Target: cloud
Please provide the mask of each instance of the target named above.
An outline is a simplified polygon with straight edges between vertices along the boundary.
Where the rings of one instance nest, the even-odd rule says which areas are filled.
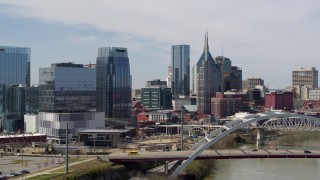
[[[318,49],[320,40],[320,1],[311,0],[307,2],[296,0],[267,1],[245,0],[241,1],[235,0],[220,0],[216,1],[206,0],[197,1],[187,0],[137,0],[133,1],[85,0],[0,0],[0,4],[6,5],[0,11],[14,16],[30,18],[42,21],[46,23],[55,23],[78,28],[89,28],[102,32],[115,33],[115,37],[109,37],[110,41],[121,44],[128,43],[129,52],[138,53],[147,53],[147,57],[151,56],[161,61],[167,56],[166,62],[170,62],[170,55],[163,53],[170,53],[170,44],[191,44],[191,60],[194,64],[201,54],[205,30],[209,31],[210,50],[215,55],[220,55],[223,46],[224,54],[231,59],[233,64],[242,67],[245,78],[253,75],[271,79],[280,78],[276,87],[286,86],[290,81],[290,75],[282,76],[280,74],[300,66],[317,66],[320,53]],[[94,41],[101,37],[91,36],[74,37],[74,41]],[[273,73],[262,67],[267,67],[277,72]]]
[[[96,41],[97,39],[97,37],[95,36],[82,36],[80,37],[70,36],[67,38],[71,41],[80,42],[85,42]]]

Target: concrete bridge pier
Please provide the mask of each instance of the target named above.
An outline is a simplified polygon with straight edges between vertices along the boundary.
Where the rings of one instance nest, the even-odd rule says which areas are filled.
[[[168,161],[165,161],[164,167],[165,171],[165,175],[169,175],[168,166]]]
[[[264,145],[265,143],[265,130],[262,128],[258,128],[257,131],[257,138],[256,143],[257,149],[259,146],[260,145]]]

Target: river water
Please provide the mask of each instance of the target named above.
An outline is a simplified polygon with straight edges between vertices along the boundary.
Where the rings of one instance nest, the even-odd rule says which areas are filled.
[[[205,178],[207,180],[211,179],[216,180],[263,180],[299,180],[320,179],[320,159],[234,159],[232,160],[216,160],[212,168],[211,173],[209,177]],[[267,145],[258,148],[275,149],[297,149],[320,150],[320,133],[305,133],[305,134],[281,136],[281,137],[276,136],[267,140]],[[243,145],[239,147],[242,149],[250,149],[254,148],[254,145]]]

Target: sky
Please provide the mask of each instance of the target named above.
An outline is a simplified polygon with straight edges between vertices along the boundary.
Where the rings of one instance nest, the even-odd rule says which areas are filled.
[[[40,67],[49,67],[51,63],[72,62],[84,64],[95,63],[99,47],[128,47],[133,89],[144,87],[146,81],[157,79],[165,80],[171,60],[171,45],[190,44],[190,65],[195,64],[199,59],[203,51],[205,31],[208,31],[210,51],[213,56],[223,55],[231,59],[233,65],[242,68],[243,79],[250,77],[259,77],[264,79],[266,85],[273,89],[285,88],[291,84],[291,71],[300,67],[316,67],[319,71],[320,43],[320,1],[316,0],[240,0],[112,0],[0,0],[0,45],[7,46],[31,47],[31,84],[38,84],[39,79],[38,74]]]

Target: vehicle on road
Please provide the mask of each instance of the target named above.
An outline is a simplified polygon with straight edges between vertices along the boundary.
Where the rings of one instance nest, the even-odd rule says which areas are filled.
[[[139,155],[139,151],[137,150],[132,150],[128,152],[129,157],[130,156],[134,156]]]
[[[19,172],[22,174],[27,174],[31,172],[27,170],[23,170]]]
[[[64,162],[61,161],[57,161],[56,164],[62,164]]]

